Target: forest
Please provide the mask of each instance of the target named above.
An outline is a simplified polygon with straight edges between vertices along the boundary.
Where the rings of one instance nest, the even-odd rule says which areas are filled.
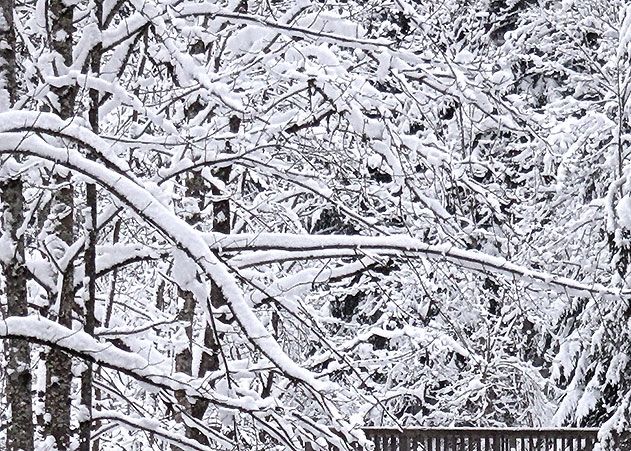
[[[370,450],[363,426],[599,427],[599,450],[615,451],[618,436],[631,428],[631,7],[619,0],[0,0],[0,448],[12,451],[269,450]]]

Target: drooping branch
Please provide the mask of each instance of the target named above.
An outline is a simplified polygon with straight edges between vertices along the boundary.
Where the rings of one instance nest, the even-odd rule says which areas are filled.
[[[82,156],[79,152],[72,149],[62,149],[54,147],[37,137],[27,133],[1,133],[0,154],[25,154],[39,157],[59,164],[93,179],[182,250],[202,271],[208,279],[213,280],[225,298],[230,309],[249,341],[257,348],[288,377],[304,383],[317,393],[332,387],[316,379],[315,375],[296,364],[282,349],[244,300],[242,292],[224,265],[217,260],[200,233],[170,211],[140,184]]]
[[[232,263],[241,268],[294,260],[373,256],[384,257],[425,258],[438,261],[446,261],[475,272],[494,273],[533,283],[540,287],[575,296],[586,296],[595,295],[611,298],[631,295],[631,290],[611,287],[596,283],[588,283],[546,272],[534,270],[525,266],[512,263],[503,258],[476,251],[461,249],[451,245],[432,245],[408,236],[396,236],[380,237],[339,235],[335,236],[287,234],[255,234],[223,235],[215,233],[209,233],[204,236],[212,249],[220,249],[225,252],[252,252],[235,257]]]
[[[377,50],[390,49],[393,43],[386,39],[369,39],[328,32],[321,30],[282,23],[257,15],[235,12],[222,8],[215,3],[207,2],[202,3],[184,2],[175,8],[176,14],[180,17],[184,17],[207,16],[213,18],[220,18],[232,23],[263,26],[268,28],[293,37],[317,39],[330,43],[369,50]]]
[[[371,254],[386,256],[404,256],[412,258],[422,257],[437,260],[445,260],[474,271],[494,272],[531,281],[541,286],[560,292],[581,296],[593,294],[608,297],[614,297],[631,294],[631,290],[623,290],[598,284],[591,284],[545,272],[533,270],[524,266],[513,264],[502,258],[468,250],[460,249],[450,245],[429,245],[419,240],[404,236],[392,237],[324,236],[310,236],[285,234],[227,235],[215,234],[207,234],[206,241],[212,249],[236,252],[265,250],[299,252],[304,254],[278,254],[274,257],[268,254],[263,261],[288,260],[296,258],[315,257],[317,251],[319,258],[342,257]],[[101,155],[111,153],[103,140],[78,126],[72,126],[53,115],[25,114],[23,119],[14,122],[26,127],[25,119],[37,122],[56,129],[62,129],[70,136],[81,139],[81,143],[90,146]],[[157,203],[155,199],[131,177],[126,179],[143,192],[143,197],[149,196]],[[122,194],[112,190],[113,194],[125,198]],[[0,113],[0,125],[3,118],[6,113]],[[3,153],[9,152],[14,149],[6,148]],[[64,164],[65,157],[57,162]],[[5,125],[2,129],[11,129]]]
[[[150,362],[138,354],[120,349],[110,342],[102,342],[82,331],[69,329],[55,322],[39,316],[30,316],[26,317],[10,317],[0,322],[0,338],[22,338],[34,343],[57,349],[82,359],[122,373],[137,381],[169,393],[179,390],[183,391],[192,398],[209,400],[212,404],[224,408],[247,413],[264,412],[267,408],[267,401],[258,402],[252,398],[242,401],[224,396],[206,387],[202,388],[202,381],[179,373],[170,374],[170,366],[161,362]]]
[[[109,410],[111,411],[102,411],[94,412],[91,418],[95,421],[100,420],[105,420],[122,426],[131,430],[143,430],[151,433],[163,440],[184,449],[188,449],[198,451],[207,451],[210,447],[201,445],[199,442],[168,430],[161,426],[158,420],[146,418],[138,418],[122,414],[118,412]],[[222,449],[231,449],[235,445],[223,440],[220,444]]]

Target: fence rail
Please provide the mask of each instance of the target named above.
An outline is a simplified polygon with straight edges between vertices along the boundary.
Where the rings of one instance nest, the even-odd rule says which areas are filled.
[[[367,438],[375,443],[375,451],[592,451],[597,441],[598,428],[569,429],[525,428],[407,428],[401,431],[396,429],[380,428],[364,428]]]

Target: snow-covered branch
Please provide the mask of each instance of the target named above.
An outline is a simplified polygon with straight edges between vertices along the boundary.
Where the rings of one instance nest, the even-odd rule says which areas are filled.
[[[538,287],[574,296],[583,296],[598,295],[607,298],[617,298],[631,294],[631,290],[626,290],[595,283],[591,284],[533,269],[512,263],[503,258],[490,255],[475,251],[460,249],[451,245],[431,245],[414,238],[403,236],[375,237],[367,236],[330,236],[281,234],[223,235],[216,233],[208,233],[205,238],[211,248],[229,252],[257,252],[252,254],[245,253],[234,258],[234,264],[240,267],[246,267],[294,260],[373,256],[378,257],[424,258],[440,261],[446,261],[467,269],[478,272],[498,274],[532,283]]]
[[[326,385],[316,379],[314,375],[302,368],[289,358],[255,315],[245,301],[241,290],[223,264],[219,262],[199,233],[171,212],[143,187],[131,180],[84,157],[76,150],[53,147],[35,136],[22,133],[0,133],[0,154],[10,153],[37,156],[56,163],[90,177],[97,182],[140,217],[157,229],[188,255],[205,274],[212,281],[217,285],[223,294],[231,311],[247,337],[266,356],[287,376],[303,382],[317,391],[325,391]]]

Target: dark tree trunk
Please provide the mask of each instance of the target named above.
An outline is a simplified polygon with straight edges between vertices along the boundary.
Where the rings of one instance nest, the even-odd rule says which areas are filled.
[[[24,237],[20,231],[24,220],[24,201],[22,180],[18,177],[12,178],[0,182],[0,199],[2,203],[2,228],[14,245],[13,255],[1,264],[6,286],[7,312],[8,316],[24,316],[28,314],[24,241]],[[7,431],[6,449],[10,451],[21,449],[30,451],[34,446],[34,429],[31,390],[32,382],[30,368],[30,346],[26,340],[11,339],[6,342],[7,363],[6,394],[10,415],[10,421]],[[0,26],[0,42],[5,44],[0,46],[0,111],[5,111],[13,105],[17,94],[17,86],[15,74],[15,54],[13,50],[16,46],[16,40],[13,25],[14,0],[0,0],[0,17],[4,26]]]
[[[97,189],[95,183],[87,183],[86,188],[86,204],[89,209],[89,218],[86,218],[86,229],[87,236],[85,248],[85,276],[88,282],[86,289],[87,293],[85,300],[85,318],[84,331],[90,335],[94,335],[95,323],[96,274],[97,215]],[[92,414],[93,367],[91,362],[86,362],[86,368],[82,374],[81,381],[81,403],[86,412],[86,418],[80,423],[79,440],[79,451],[90,451],[91,438]],[[92,130],[95,134],[99,134],[99,91],[92,89],[90,93],[90,99],[89,120]],[[102,45],[98,44],[91,53],[91,71],[94,76],[100,75]],[[96,2],[96,16],[101,29],[102,7],[101,2]],[[88,157],[94,159],[93,154]]]
[[[200,365],[200,377],[209,372],[216,371],[219,367],[219,358],[221,354],[221,343],[224,334],[217,332],[215,325],[207,324],[205,329],[204,344],[206,348],[212,350],[212,354],[204,353]],[[225,234],[231,234],[231,211],[229,198],[215,201],[213,207],[213,231]],[[226,305],[226,301],[220,289],[213,280],[211,283],[211,293],[210,291],[211,310],[213,311]],[[226,186],[228,185],[231,172],[231,166],[226,166],[217,170],[215,176]],[[229,129],[231,133],[238,133],[241,121],[237,116],[232,116],[229,121]],[[211,189],[213,196],[219,196],[224,195],[214,184]],[[207,402],[206,405],[195,406],[202,416],[207,407]],[[225,322],[229,322],[229,318],[219,317],[215,321]],[[226,145],[226,150],[230,152],[232,149],[229,140]]]
[[[175,358],[175,370],[189,375],[193,375],[193,361],[192,348],[194,337],[194,332],[193,328],[195,315],[196,302],[192,293],[178,288],[178,295],[183,301],[183,305],[178,313],[179,319],[185,323],[185,332],[187,339],[187,347],[178,353]],[[186,181],[186,196],[196,198],[201,211],[203,209],[205,186],[203,176],[199,173],[195,173]],[[202,418],[206,410],[207,404],[203,407],[201,402],[191,403],[184,393],[176,393],[176,397],[183,410],[198,419]],[[195,428],[189,426],[185,426],[185,433],[187,437],[192,438],[204,445],[209,444],[206,436]],[[193,215],[186,221],[193,225],[199,222],[200,218],[196,215]],[[205,361],[204,354],[200,368],[200,373]],[[180,450],[178,446],[171,446],[174,451]]]
[[[0,26],[0,42],[7,44],[0,46],[0,79],[3,83],[0,86],[0,111],[8,110],[14,103],[17,92],[17,84],[15,74],[15,66],[16,62],[15,57],[16,40],[13,23],[14,0],[0,0],[0,15],[3,19],[4,27]]]
[[[59,449],[68,449],[70,438],[70,406],[71,402],[70,393],[72,376],[72,361],[70,356],[58,349],[54,348],[48,353],[45,410],[45,417],[47,433],[53,436]],[[58,218],[57,236],[68,245],[72,244],[74,219],[73,214],[74,210],[73,203],[74,191],[68,181],[58,192],[55,197],[56,203],[53,210],[53,214],[58,213]],[[72,262],[63,275],[62,288],[59,296],[57,322],[66,327],[71,328],[72,324],[71,317],[74,299],[73,280],[74,282]]]
[[[69,355],[57,349],[52,349],[48,355],[45,409],[46,433],[54,438],[59,449],[68,449],[71,435],[70,423],[71,401],[72,360]],[[73,38],[73,14],[74,6],[62,0],[50,0],[49,5],[50,34],[48,39],[53,51],[59,55],[55,68],[57,75],[64,74],[72,62]],[[58,189],[54,196],[51,212],[55,220],[57,237],[69,247],[74,241],[74,193],[70,172],[56,177]],[[74,288],[73,265],[70,261],[64,271],[61,290],[58,296],[57,322],[70,329],[72,325],[72,312],[74,305]],[[72,118],[77,90],[76,85],[50,88],[57,99],[52,109],[63,119]],[[62,35],[66,39],[57,39]]]
[[[179,318],[187,324],[185,331],[189,346],[176,355],[175,362],[176,371],[192,375],[193,371],[192,360],[193,327],[196,303],[192,293],[182,290],[178,290],[178,295],[184,302],[183,306],[179,313]],[[207,322],[204,328],[204,346],[212,351],[211,353],[204,352],[201,357],[198,377],[203,377],[206,373],[217,370],[219,366],[220,344],[221,336],[215,333],[212,325]],[[229,198],[213,202],[213,230],[227,234],[231,232],[231,215]],[[201,211],[204,203],[204,194],[206,190],[204,180],[200,173],[195,173],[187,182],[187,196],[196,198]],[[202,420],[208,406],[208,401],[198,401],[194,403],[190,403],[184,394],[178,394],[177,398],[182,407],[197,419]],[[211,281],[211,305],[212,309],[218,308],[225,305],[225,300],[215,283]],[[185,426],[186,437],[192,438],[204,445],[208,445],[207,437],[201,432],[195,428]],[[215,176],[225,184],[229,182],[231,167],[227,166],[216,171]],[[230,130],[233,134],[238,132],[240,124],[238,117],[234,116],[229,121]],[[214,196],[224,195],[214,185],[210,190]],[[200,220],[194,214],[187,222],[194,224]],[[228,144],[228,151],[232,150]]]
[[[33,449],[33,437],[34,429],[31,393],[30,348],[27,340],[11,339],[8,342],[8,361],[6,385],[6,391],[7,401],[10,407],[11,419],[7,433],[7,450],[16,450],[20,449],[29,450]],[[24,239],[18,232],[24,220],[23,214],[24,202],[22,187],[22,181],[18,179],[9,179],[0,185],[3,207],[3,230],[9,234],[15,246],[14,255],[8,262],[3,262],[2,268],[6,283],[7,311],[9,316],[27,316],[26,270],[24,264]]]

